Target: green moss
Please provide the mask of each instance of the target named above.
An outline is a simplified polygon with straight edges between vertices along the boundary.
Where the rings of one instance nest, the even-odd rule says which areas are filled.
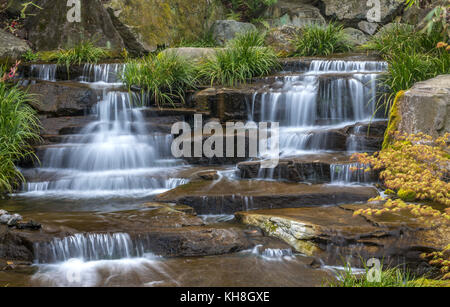
[[[396,131],[398,128],[399,123],[401,119],[401,115],[400,115],[398,107],[399,107],[399,101],[404,95],[405,91],[399,91],[396,96],[394,100],[393,104],[390,110],[390,115],[389,120],[388,127],[385,133],[382,149],[386,149],[390,146],[391,142],[391,137],[392,133]]]
[[[401,189],[397,192],[397,196],[404,201],[414,201],[416,198],[416,194],[415,192],[410,190]]]

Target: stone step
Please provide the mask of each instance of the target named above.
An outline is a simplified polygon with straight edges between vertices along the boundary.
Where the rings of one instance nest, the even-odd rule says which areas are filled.
[[[243,180],[233,181],[226,179],[222,179],[219,181],[197,181],[189,183],[157,196],[157,201],[174,202],[191,206],[200,214],[230,214],[239,211],[244,211],[260,209],[297,207],[329,205],[352,202],[366,201],[369,199],[378,195],[377,189],[370,187],[347,187],[327,185],[314,185],[268,181]]]
[[[322,257],[324,262],[342,265],[342,259],[351,259],[353,264],[362,267],[361,259],[377,258],[387,264],[416,266],[424,262],[420,255],[423,251],[441,250],[448,242],[445,235],[438,229],[434,229],[422,224],[410,214],[402,211],[395,213],[384,213],[377,215],[352,216],[355,210],[373,208],[382,209],[382,204],[368,203],[370,204],[354,204],[335,206],[307,208],[289,208],[257,210],[248,212],[240,212],[235,214],[237,220],[245,225],[256,226],[263,230],[266,235],[278,238],[286,242],[299,252],[309,255]]]

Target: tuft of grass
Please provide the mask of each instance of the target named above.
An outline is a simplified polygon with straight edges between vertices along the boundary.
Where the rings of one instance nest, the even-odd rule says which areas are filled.
[[[227,49],[216,51],[216,57],[207,60],[201,65],[200,72],[202,79],[207,80],[212,84],[216,83],[227,86],[234,86],[240,83],[244,83],[248,80],[255,77],[260,77],[268,74],[274,70],[279,64],[276,54],[271,48],[264,47],[264,35],[253,32],[248,32],[237,37],[228,44]]]
[[[213,33],[211,31],[207,31],[200,36],[194,39],[188,39],[182,38],[180,42],[175,45],[175,47],[185,47],[204,48],[213,48],[217,46],[217,44],[214,39],[213,37]]]
[[[295,56],[327,56],[336,53],[341,53],[350,51],[352,48],[348,41],[347,36],[343,30],[344,29],[342,25],[338,25],[332,22],[327,25],[311,24],[304,27],[301,33],[294,41],[296,49]]]
[[[95,64],[99,61],[107,58],[112,57],[110,53],[107,49],[95,46],[93,42],[89,41],[81,42],[72,48],[63,50],[59,50],[53,53],[48,56],[48,60],[52,61],[56,61],[60,65],[65,65],[68,69],[72,65],[80,65],[84,63]]]
[[[261,33],[258,31],[248,31],[243,33],[239,33],[236,37],[228,42],[227,47],[247,48],[252,47],[264,47],[265,43],[265,33]]]
[[[443,33],[437,28],[432,32],[416,31],[412,26],[401,24],[394,24],[392,27],[381,32],[374,36],[364,48],[376,51],[389,63],[388,73],[382,77],[380,85],[385,93],[381,98],[380,107],[384,107],[387,113],[391,110],[394,99],[398,92],[411,88],[415,83],[433,78],[441,74],[446,74],[450,73],[450,53],[443,48],[437,48],[438,42],[445,42],[447,39]]]
[[[18,161],[31,157],[35,157],[34,152],[30,144],[32,142],[40,140],[39,133],[39,122],[35,111],[27,104],[34,98],[16,86],[10,86],[4,82],[0,82],[0,193],[12,192],[24,178],[15,165]]]
[[[379,281],[369,281],[370,267],[365,266],[365,273],[361,274],[355,274],[349,264],[346,264],[343,271],[340,271],[337,275],[337,281],[328,281],[325,285],[332,287],[422,287],[426,284],[421,282],[424,279],[415,279],[413,275],[408,271],[404,271],[398,268],[390,268],[384,269],[381,266],[381,272]]]
[[[173,103],[175,99],[184,102],[185,91],[196,87],[197,83],[197,68],[193,63],[184,58],[172,53],[161,53],[156,56],[150,55],[141,59],[128,61],[121,80],[127,85],[130,90],[134,87],[138,87],[142,94],[147,94],[155,104],[159,106],[163,104]]]

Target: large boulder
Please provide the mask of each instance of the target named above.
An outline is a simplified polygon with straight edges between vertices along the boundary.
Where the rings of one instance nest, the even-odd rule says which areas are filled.
[[[283,26],[271,29],[266,35],[265,42],[268,46],[272,47],[279,56],[287,57],[297,50],[293,42],[301,33],[301,28],[294,26],[285,25]]]
[[[302,27],[309,24],[324,24],[326,19],[320,14],[320,10],[316,7],[312,6],[311,4],[303,3],[303,1],[298,1],[294,3],[288,1],[280,0],[273,6],[272,6],[267,10],[266,15],[270,24],[275,27],[283,26],[285,25],[298,27]]]
[[[102,1],[110,13],[114,15],[113,21],[123,37],[126,43],[135,39],[147,50],[156,50],[158,46],[172,46],[183,39],[188,40],[195,40],[209,30],[214,21],[225,17],[224,10],[220,1],[190,0],[167,0],[163,1],[159,0],[107,0]],[[121,29],[127,29],[130,33],[124,36]],[[116,25],[119,23],[123,24],[120,28]]]
[[[376,6],[370,5],[368,1],[356,0],[323,0],[324,10],[326,17],[330,18],[334,18],[340,21],[348,23],[356,23],[362,20],[367,20],[372,17],[371,12],[376,10]],[[404,0],[380,0],[380,21],[376,21],[384,23],[387,22],[400,12],[403,7]]]
[[[414,134],[421,132],[435,137],[440,136],[450,132],[450,73],[425,81],[417,83],[409,90],[405,92],[398,102],[399,119],[398,130],[403,133]]]
[[[30,104],[41,114],[55,115],[59,116],[82,115],[86,114],[102,97],[102,90],[97,90],[83,84],[71,83],[39,81],[28,86],[28,93],[33,94],[35,98]]]
[[[16,37],[10,33],[0,29],[0,59],[16,59],[29,50],[31,50],[27,43],[23,40]]]
[[[353,46],[359,46],[365,44],[369,39],[367,35],[363,32],[357,29],[353,28],[346,28],[342,31],[347,35],[347,42]]]
[[[362,21],[358,23],[358,28],[365,33],[369,35],[371,35],[375,34],[378,28],[378,24],[376,23],[366,21]]]
[[[99,0],[85,1],[81,1],[81,22],[69,22],[68,17],[69,8],[66,1],[54,0],[42,0],[40,3],[42,9],[36,11],[27,19],[26,28],[28,31],[28,38],[38,50],[55,50],[59,48],[69,48],[84,40],[91,40],[97,45],[103,47],[107,47],[114,50],[122,50],[125,46],[123,40],[114,26],[109,15]]]
[[[163,54],[174,54],[180,57],[182,57],[189,60],[197,61],[204,60],[210,58],[214,58],[216,53],[216,49],[212,48],[198,48],[184,47],[182,48],[170,48],[166,49],[161,52]]]
[[[235,38],[239,34],[252,31],[257,31],[257,28],[253,24],[249,23],[240,22],[233,20],[218,20],[213,24],[212,29],[213,37],[217,44],[221,45],[225,45],[229,41]]]

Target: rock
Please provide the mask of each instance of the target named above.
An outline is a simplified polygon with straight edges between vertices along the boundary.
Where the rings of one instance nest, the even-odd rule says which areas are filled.
[[[279,56],[287,57],[292,54],[296,51],[296,47],[294,45],[293,40],[295,40],[297,36],[301,34],[301,28],[294,26],[284,25],[284,26],[273,28],[267,33],[265,40],[266,45],[272,47]]]
[[[133,57],[142,57],[150,52],[154,52],[156,49],[146,44],[142,39],[138,32],[135,31],[130,27],[125,24],[116,16],[114,11],[112,8],[108,8],[107,10],[110,16],[112,22],[115,28],[118,32],[122,38],[125,46],[129,54]]]
[[[357,201],[365,201],[378,195],[376,189],[368,187],[348,187],[292,183],[268,181],[251,181],[247,180],[235,181],[230,181],[225,178],[221,180],[213,182],[209,181],[194,181],[157,196],[156,199],[162,202],[174,202],[188,205],[194,208],[198,214],[229,214],[240,211],[273,208],[279,208],[313,206],[328,204],[336,204]]]
[[[377,36],[382,35],[384,32],[389,31],[396,27],[401,27],[412,28],[412,26],[407,24],[402,23],[392,22],[393,23],[389,23],[380,28],[376,34],[374,35]]]
[[[257,28],[253,24],[249,23],[240,22],[232,20],[216,20],[212,26],[211,30],[213,34],[214,39],[218,45],[225,45],[229,41],[235,38],[239,34],[252,31],[257,31]]]
[[[12,60],[20,58],[22,54],[26,53],[27,51],[31,50],[27,43],[23,39],[18,38],[2,29],[0,29],[0,59],[7,60]]]
[[[163,54],[175,54],[179,56],[189,60],[196,61],[206,60],[206,59],[215,57],[216,52],[216,48],[192,48],[185,47],[181,48],[168,48],[161,52]]]
[[[33,253],[33,243],[24,237],[19,234],[8,229],[7,227],[0,225],[0,259],[15,260],[30,261],[30,262],[34,260]]]
[[[155,51],[160,46],[172,46],[181,41],[181,39],[192,40],[196,39],[209,30],[214,20],[225,18],[225,11],[222,5],[221,1],[215,1],[193,0],[189,1],[183,0],[135,0],[131,1],[115,0],[102,1],[109,11],[117,20],[122,26],[118,27],[114,18],[112,18],[116,27],[121,34],[126,44],[130,41],[136,42],[147,50]],[[125,27],[132,35],[124,35],[122,29]]]
[[[2,214],[4,215],[0,215],[0,224],[3,224],[11,227],[16,225],[19,222],[23,220],[22,216],[21,216],[18,214]]]
[[[426,7],[428,8],[422,8],[415,5],[414,5],[409,8],[404,10],[401,20],[402,23],[413,25],[419,25],[432,9],[433,8]]]
[[[353,212],[361,208],[375,207],[377,205],[345,205],[341,206],[287,209],[260,210],[248,212],[240,212],[236,214],[237,220],[244,224],[259,227],[268,235],[278,238],[289,244],[296,250],[307,255],[325,258],[327,263],[340,262],[339,257],[345,258],[351,256],[357,262],[361,259],[368,259],[373,257],[385,260],[385,264],[393,262],[397,264],[418,264],[423,262],[419,255],[421,251],[440,250],[450,242],[449,236],[438,229],[429,229],[420,224],[414,217],[400,213],[384,213],[379,216],[359,216],[353,217]],[[431,239],[433,233],[436,237]]]
[[[348,36],[347,41],[353,46],[359,46],[364,44],[369,40],[366,34],[359,30],[354,28],[346,28],[342,31]]]
[[[279,0],[276,4],[270,7],[267,11],[265,15],[268,20],[269,24],[273,27],[287,26],[302,27],[309,24],[324,24],[326,19],[321,15],[319,9],[310,4],[302,3],[294,3],[289,1]]]
[[[365,33],[369,35],[374,35],[376,32],[378,28],[378,24],[376,23],[369,22],[365,21],[362,21],[358,23],[358,28]]]
[[[94,89],[85,84],[62,82],[55,82],[39,81],[32,84],[28,87],[28,92],[35,95],[35,100],[29,103],[41,114],[49,114],[59,116],[82,115],[87,114],[92,107],[99,101],[103,94],[102,89]]]
[[[100,1],[83,1],[81,5],[81,22],[70,22],[67,17],[69,8],[66,1],[54,0],[45,0],[41,6],[42,10],[36,10],[35,14],[27,18],[25,26],[28,31],[28,38],[39,51],[54,50],[61,48],[68,48],[72,47],[81,41],[90,40],[98,46],[120,51],[125,47],[123,40],[115,28],[106,10],[102,5]]]
[[[412,88],[408,90],[398,102],[398,107],[400,118],[398,129],[401,133],[415,134],[421,132],[436,137],[441,136],[450,131],[450,74],[445,75],[441,75],[435,78],[425,81],[416,83]]]
[[[376,6],[372,5],[370,6],[367,1],[355,0],[322,0],[326,17],[331,18],[335,18],[338,20],[351,24],[363,20],[367,20],[372,17],[371,13],[376,11]],[[379,0],[381,9],[380,20],[376,20],[376,22],[381,22],[385,23],[401,11],[404,1],[402,0]]]
[[[204,171],[200,171],[196,173],[194,173],[191,177],[191,179],[196,180],[196,179],[207,180],[211,181],[219,179],[219,175],[217,171],[215,170],[206,170]]]

